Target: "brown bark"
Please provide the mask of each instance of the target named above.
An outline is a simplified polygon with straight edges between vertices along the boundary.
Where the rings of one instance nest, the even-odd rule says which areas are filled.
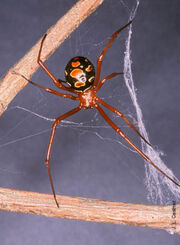
[[[64,196],[60,195],[56,196],[60,206],[58,209],[52,195],[24,191],[14,190],[4,188],[0,188],[0,209],[3,210],[17,212],[28,213],[42,215],[51,217],[71,219],[100,222],[128,225],[141,226],[147,227],[164,229],[172,233],[180,233],[180,205],[170,205],[166,206],[150,205],[116,202],[105,201],[87,198]]]
[[[57,23],[47,30],[47,37],[45,41],[42,56],[43,61],[47,59],[72,32],[92,13],[96,10],[96,8],[105,0],[79,0]],[[7,109],[8,105],[20,90],[21,90],[27,85],[27,81],[26,81],[20,76],[13,74],[12,75],[12,71],[16,71],[18,73],[22,74],[28,78],[30,78],[33,74],[39,67],[37,63],[37,57],[39,49],[41,38],[23,58],[8,71],[4,78],[0,82],[0,115]]]

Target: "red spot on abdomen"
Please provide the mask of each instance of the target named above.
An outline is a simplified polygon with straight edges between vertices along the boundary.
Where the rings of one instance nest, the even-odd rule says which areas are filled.
[[[78,69],[75,69],[70,73],[71,77],[77,78],[76,77],[83,73],[83,70],[76,68]]]
[[[75,87],[79,88],[80,87],[85,86],[85,82],[84,82],[79,81],[75,83]]]
[[[77,67],[81,64],[80,63],[79,61],[75,61],[77,62],[72,62],[71,66],[72,64],[72,67]]]

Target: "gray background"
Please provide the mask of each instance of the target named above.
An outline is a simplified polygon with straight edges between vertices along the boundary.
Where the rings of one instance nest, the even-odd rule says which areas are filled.
[[[180,35],[179,31],[180,15],[180,4],[178,0],[142,0],[133,24],[133,32],[131,45],[133,62],[132,67],[139,102],[143,111],[144,119],[150,138],[151,142],[156,149],[162,150],[165,154],[163,158],[167,164],[180,179],[179,159],[180,155],[179,146],[180,137],[179,130],[180,117],[179,104],[179,65]],[[120,141],[126,145],[111,129],[103,127],[107,125],[94,110],[87,110],[73,116],[69,120],[89,126],[95,127],[80,128],[66,127],[59,128],[55,138],[51,160],[53,176],[57,193],[75,196],[89,197],[106,200],[145,203],[153,203],[147,197],[147,192],[144,183],[144,163],[141,157],[117,143]],[[76,106],[75,102],[66,100],[46,93],[29,85],[18,94],[0,120],[0,186],[10,188],[40,192],[51,193],[47,172],[44,162],[51,127],[51,123],[27,112],[14,108],[20,106],[50,118],[55,118]],[[173,236],[164,231],[139,227],[135,227],[107,224],[90,223],[81,221],[65,220],[15,213],[11,213],[0,211],[0,238],[1,244],[89,244],[165,244],[179,244],[180,240],[178,235]],[[68,0],[34,1],[21,0],[17,1],[7,0],[0,3],[0,54],[1,64],[0,73],[2,78],[9,68],[21,58],[45,32],[48,28],[58,20],[76,1]],[[112,33],[128,21],[129,12],[135,5],[135,1],[116,1],[107,1],[72,34],[46,63],[56,77],[64,79],[64,67],[71,57],[78,55],[87,56],[95,64],[98,55],[104,47]],[[135,115],[134,110],[122,77],[110,81],[104,86],[99,94],[105,101],[118,108],[133,121]],[[123,31],[104,58],[102,77],[114,72],[122,71],[127,31]],[[55,88],[51,81],[41,69],[33,76],[32,80],[45,86]],[[127,133],[136,144],[141,145],[138,137],[120,120],[109,113],[110,117]]]

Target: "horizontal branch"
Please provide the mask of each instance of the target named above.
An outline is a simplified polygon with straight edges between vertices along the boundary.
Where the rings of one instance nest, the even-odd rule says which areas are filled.
[[[100,222],[128,225],[141,226],[155,228],[165,229],[172,233],[180,233],[180,205],[173,205],[164,206],[150,205],[116,202],[105,201],[87,198],[73,197],[67,196],[57,195],[57,199],[61,208],[57,208],[54,200],[52,195],[47,194],[43,194],[32,192],[13,190],[5,188],[0,188],[0,209],[3,210],[17,212],[28,213],[42,215],[51,217],[71,219]]]
[[[47,30],[47,36],[46,40],[44,44],[43,52],[41,57],[43,61],[47,59],[59,46],[87,17],[93,13],[96,9],[104,0],[79,0],[57,23]],[[20,90],[21,90],[27,85],[27,81],[20,76],[13,74],[12,71],[14,70],[18,73],[22,74],[29,79],[33,74],[39,67],[37,61],[37,57],[40,45],[41,38],[22,59],[10,69],[3,79],[0,82],[0,115],[7,109],[8,105]]]

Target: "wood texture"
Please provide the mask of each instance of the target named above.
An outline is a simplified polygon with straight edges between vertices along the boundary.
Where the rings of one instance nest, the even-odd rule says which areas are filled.
[[[59,46],[89,15],[93,13],[96,9],[104,0],[79,0],[56,24],[46,31],[48,35],[44,44],[42,55],[42,61],[46,60]],[[37,57],[39,49],[41,38],[22,59],[10,69],[3,79],[0,82],[0,115],[7,109],[8,105],[20,90],[21,90],[27,85],[27,81],[26,81],[19,76],[12,74],[12,71],[15,71],[29,78],[33,75],[33,73],[40,67],[37,63]]]
[[[164,206],[150,205],[116,202],[105,201],[87,198],[74,197],[58,195],[57,198],[61,208],[57,208],[53,196],[48,194],[42,194],[38,193],[0,188],[0,209],[3,210],[17,212],[28,213],[47,216],[51,217],[71,219],[100,222],[128,225],[141,226],[147,227],[164,229],[171,233],[180,233],[180,205],[172,205]]]

